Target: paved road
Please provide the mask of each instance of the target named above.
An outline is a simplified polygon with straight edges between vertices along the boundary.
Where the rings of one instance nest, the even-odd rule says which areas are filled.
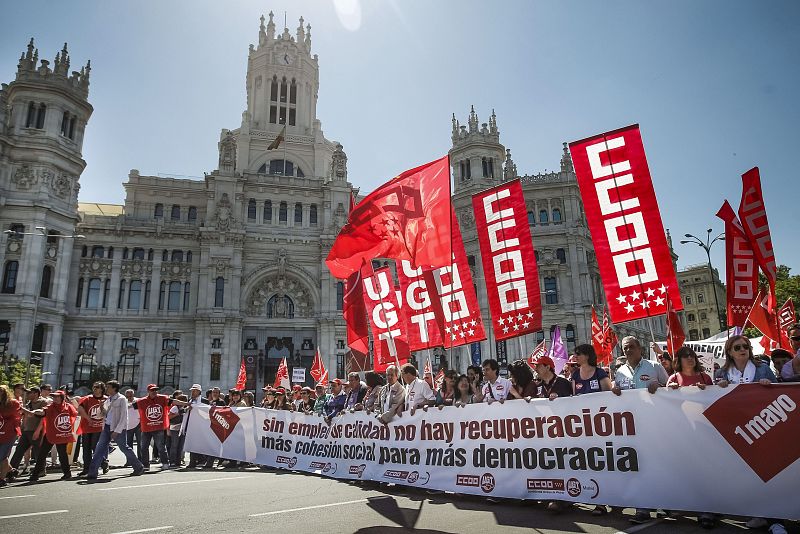
[[[311,475],[254,468],[237,471],[222,470],[153,472],[140,477],[131,477],[129,468],[113,469],[96,484],[60,480],[57,468],[37,484],[28,484],[23,480],[0,490],[0,524],[3,532],[94,532],[117,533],[150,532],[263,532],[388,533],[415,532],[423,534],[521,532],[532,528],[541,533],[615,533],[621,531],[653,534],[706,532],[697,526],[695,516],[685,516],[634,526],[627,521],[634,511],[629,509],[598,518],[591,515],[588,507],[576,506],[559,515],[548,513],[541,504],[513,502],[492,503],[483,499],[447,494],[434,494],[399,486],[387,487],[372,483],[348,483]],[[740,519],[724,521],[713,533],[744,532]],[[790,533],[800,534],[800,528],[791,524]]]

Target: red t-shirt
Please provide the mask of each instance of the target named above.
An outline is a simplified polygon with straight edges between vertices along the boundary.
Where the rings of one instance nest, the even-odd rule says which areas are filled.
[[[48,441],[53,444],[61,444],[74,442],[76,438],[73,434],[73,430],[78,413],[76,408],[66,400],[60,403],[54,402],[45,408],[45,425],[46,437]]]
[[[695,385],[701,383],[708,385],[712,385],[713,383],[709,375],[703,372],[692,375],[688,375],[678,372],[670,376],[666,385],[677,384],[681,387]]]
[[[169,426],[169,420],[167,414],[170,403],[169,397],[160,394],[153,398],[145,397],[137,400],[136,403],[140,416],[141,432],[150,432],[167,429]]]
[[[101,406],[107,397],[103,396],[98,398],[93,395],[89,395],[82,398],[79,403],[89,415],[89,419],[81,417],[80,428],[79,433],[84,434],[97,433],[103,431],[104,421],[104,417],[101,410]]]
[[[10,399],[10,405],[6,408],[0,408],[0,443],[7,443],[14,440],[17,436],[21,435],[20,426],[20,402],[14,399]]]

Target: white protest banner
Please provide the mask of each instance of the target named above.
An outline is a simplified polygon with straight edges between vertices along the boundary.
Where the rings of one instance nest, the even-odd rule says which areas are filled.
[[[301,384],[305,382],[306,376],[305,378],[306,369],[302,368],[294,367],[292,370],[292,383],[299,383]]]
[[[256,408],[200,407],[190,420],[185,449],[193,452],[345,479],[363,479],[484,496],[546,500],[553,499],[616,506],[714,512],[723,514],[800,519],[800,501],[790,498],[800,477],[800,384],[757,385],[747,384],[726,387],[660,389],[653,395],[644,390],[626,390],[618,397],[609,392],[559,399],[480,404],[407,413],[385,426],[365,412],[346,413],[327,425],[321,417]],[[698,459],[714,457],[713,468]],[[686,466],[687,447],[695,463]]]

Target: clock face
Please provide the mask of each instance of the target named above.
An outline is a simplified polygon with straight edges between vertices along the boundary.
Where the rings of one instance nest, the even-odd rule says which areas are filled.
[[[284,53],[281,59],[281,62],[285,65],[290,65],[292,62],[292,58],[288,53]]]

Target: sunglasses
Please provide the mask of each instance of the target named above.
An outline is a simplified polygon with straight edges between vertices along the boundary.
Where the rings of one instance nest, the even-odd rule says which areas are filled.
[[[732,348],[735,351],[743,350],[745,349],[750,350],[751,347],[747,344],[735,344],[737,345],[733,345]]]

